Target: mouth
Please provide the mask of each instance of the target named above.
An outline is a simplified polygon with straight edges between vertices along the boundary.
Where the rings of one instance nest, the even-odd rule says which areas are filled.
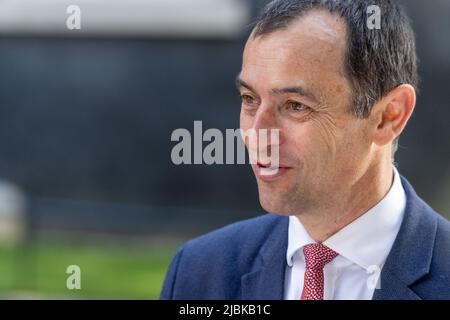
[[[292,167],[285,166],[281,164],[274,166],[269,163],[270,164],[264,164],[259,162],[254,166],[256,177],[259,179],[263,181],[267,181],[267,182],[276,180],[285,174]]]

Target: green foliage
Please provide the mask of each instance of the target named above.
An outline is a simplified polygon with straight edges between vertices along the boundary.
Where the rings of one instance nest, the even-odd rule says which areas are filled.
[[[159,295],[167,268],[176,250],[176,246],[140,247],[125,246],[57,245],[50,245],[34,245],[19,247],[0,247],[0,295],[5,298],[38,298],[87,299],[92,298],[157,299]],[[66,286],[66,279],[70,276],[66,272],[68,265],[78,265],[81,270],[81,290],[69,290]]]

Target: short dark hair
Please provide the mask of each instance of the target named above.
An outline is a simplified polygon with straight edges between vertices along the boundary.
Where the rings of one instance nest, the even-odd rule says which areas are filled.
[[[314,9],[325,9],[342,17],[346,21],[348,33],[346,58],[345,59],[347,76],[352,86],[353,92],[352,110],[355,116],[366,119],[370,114],[374,104],[389,93],[393,89],[402,84],[410,84],[417,89],[418,83],[417,58],[414,32],[408,17],[402,7],[393,0],[274,0],[265,6],[258,17],[254,25],[253,36],[258,37],[288,27],[291,22]],[[366,25],[369,17],[368,9],[373,4],[380,8],[380,20],[381,24],[379,29],[371,29]],[[393,155],[398,147],[398,136],[393,143]]]

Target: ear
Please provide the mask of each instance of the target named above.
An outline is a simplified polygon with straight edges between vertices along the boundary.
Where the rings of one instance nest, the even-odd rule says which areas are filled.
[[[402,84],[389,92],[389,94],[376,104],[375,108],[376,110],[375,114],[376,118],[375,120],[376,126],[373,137],[373,142],[381,146],[391,143],[395,138],[401,134],[412,114],[416,103],[416,95],[415,90],[410,84]]]

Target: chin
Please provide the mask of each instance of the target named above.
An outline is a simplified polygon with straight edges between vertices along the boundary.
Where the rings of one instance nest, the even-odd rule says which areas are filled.
[[[286,201],[283,201],[283,199],[277,197],[262,195],[261,192],[259,198],[261,207],[266,211],[270,213],[271,213],[284,216],[291,215],[292,213],[290,209],[290,206],[286,205]]]

